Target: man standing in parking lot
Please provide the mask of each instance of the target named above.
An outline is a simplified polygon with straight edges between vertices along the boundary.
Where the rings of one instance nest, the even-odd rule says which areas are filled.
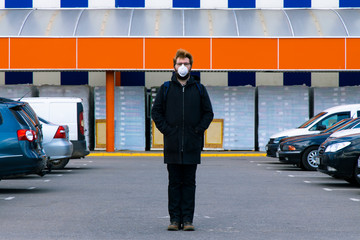
[[[170,217],[170,224],[167,229],[171,231],[176,231],[182,228],[185,231],[194,231],[193,221],[195,205],[196,172],[197,166],[201,161],[201,152],[203,144],[203,138],[204,132],[210,124],[213,118],[213,113],[210,99],[205,87],[190,74],[193,63],[192,54],[179,48],[173,61],[175,73],[169,82],[165,82],[160,88],[156,97],[152,110],[152,118],[160,132],[164,135],[164,161],[167,165],[169,182],[168,187],[168,209]]]

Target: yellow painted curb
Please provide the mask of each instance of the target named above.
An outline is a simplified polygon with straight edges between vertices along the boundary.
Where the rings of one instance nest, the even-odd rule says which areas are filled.
[[[108,157],[106,156],[113,157],[164,157],[163,153],[91,153],[87,156],[98,157]],[[200,155],[203,157],[265,157],[267,153],[204,153]]]

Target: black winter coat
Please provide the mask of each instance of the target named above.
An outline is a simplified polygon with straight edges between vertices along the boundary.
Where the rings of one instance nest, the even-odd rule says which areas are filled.
[[[203,138],[204,132],[210,124],[213,118],[213,112],[210,99],[205,87],[201,83],[196,84],[194,77],[191,76],[186,85],[182,86],[177,80],[175,76],[173,76],[166,94],[165,95],[164,83],[160,88],[156,96],[151,115],[158,129],[164,136],[164,162],[168,164],[200,164],[201,160],[201,152],[203,144]],[[202,91],[199,90],[198,85]]]

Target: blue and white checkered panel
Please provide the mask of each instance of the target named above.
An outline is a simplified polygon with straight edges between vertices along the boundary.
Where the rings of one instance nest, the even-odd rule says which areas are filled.
[[[360,0],[0,0],[0,8],[211,8],[209,9],[216,8],[343,8],[360,7]]]
[[[201,78],[201,82],[207,86],[288,86],[301,85],[311,87],[332,87],[355,86],[360,86],[360,72],[284,72],[214,72],[194,72]],[[105,72],[14,72],[2,72],[0,75],[0,85],[27,84],[42,85],[46,84],[51,85],[78,85],[101,86],[105,86],[106,82],[106,77]],[[171,77],[171,72],[121,72],[121,86],[144,86],[148,88],[161,85],[164,81],[168,81]]]

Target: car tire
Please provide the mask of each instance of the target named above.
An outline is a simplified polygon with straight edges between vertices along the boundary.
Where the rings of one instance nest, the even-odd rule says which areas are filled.
[[[358,186],[360,185],[360,168],[356,165],[354,168],[354,173],[352,179],[353,179],[352,183]]]
[[[312,171],[316,171],[317,167],[318,167],[316,163],[315,158],[317,155],[318,146],[312,146],[308,148],[304,151],[304,152],[301,159],[301,167],[303,170]]]
[[[70,159],[68,158],[66,159],[60,159],[52,161],[48,161],[47,166],[50,169],[63,169],[68,163]]]

